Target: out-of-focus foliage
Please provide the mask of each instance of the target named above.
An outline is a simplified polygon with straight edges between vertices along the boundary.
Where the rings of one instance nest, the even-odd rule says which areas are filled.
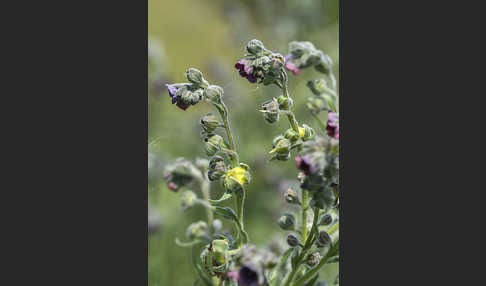
[[[174,244],[174,237],[183,237],[188,224],[205,216],[203,208],[194,208],[182,213],[180,209],[180,196],[167,189],[162,172],[165,163],[181,156],[193,160],[197,157],[204,157],[204,149],[199,137],[200,130],[199,121],[201,115],[212,111],[209,106],[200,104],[183,111],[171,103],[164,83],[183,82],[186,69],[192,66],[202,71],[208,81],[219,85],[225,89],[225,101],[231,111],[231,123],[239,153],[251,167],[253,176],[251,184],[247,188],[247,202],[245,208],[245,225],[253,243],[263,246],[272,242],[272,236],[277,241],[285,240],[285,235],[278,226],[277,221],[280,213],[293,207],[285,203],[282,194],[290,186],[297,187],[295,161],[279,162],[267,162],[270,157],[267,153],[271,146],[266,146],[280,130],[288,128],[288,123],[283,121],[273,125],[265,124],[259,111],[262,101],[280,95],[278,87],[259,87],[245,83],[233,66],[243,53],[242,49],[250,39],[258,38],[274,51],[287,54],[289,41],[311,41],[333,59],[336,77],[339,71],[338,36],[338,0],[289,0],[273,1],[251,0],[232,1],[222,0],[149,0],[149,83],[148,105],[149,219],[152,226],[149,238],[149,285],[192,285],[195,276],[190,263],[190,252]],[[309,124],[318,132],[319,128],[306,107],[308,97],[313,95],[306,86],[307,81],[321,77],[316,71],[307,68],[299,77],[289,76],[290,91],[295,102],[294,111],[300,122]],[[324,269],[324,277],[335,277],[337,264]],[[221,186],[214,184],[212,198],[217,198],[222,192]]]

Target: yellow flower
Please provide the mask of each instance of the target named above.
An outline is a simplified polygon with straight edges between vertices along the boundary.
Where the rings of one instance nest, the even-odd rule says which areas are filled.
[[[299,127],[299,133],[300,137],[304,137],[305,135],[305,129],[301,127]]]
[[[227,177],[231,177],[235,179],[239,184],[244,185],[242,184],[247,184],[248,182],[247,170],[241,167],[236,167],[234,168],[229,170],[226,174]]]

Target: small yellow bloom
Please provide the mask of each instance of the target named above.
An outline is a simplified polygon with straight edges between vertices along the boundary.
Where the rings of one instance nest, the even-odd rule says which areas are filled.
[[[301,127],[299,127],[299,133],[300,137],[304,137],[305,135],[305,129]]]
[[[242,185],[248,183],[247,172],[248,171],[241,167],[236,167],[232,169],[228,171],[227,170],[226,176],[234,178],[236,181]]]

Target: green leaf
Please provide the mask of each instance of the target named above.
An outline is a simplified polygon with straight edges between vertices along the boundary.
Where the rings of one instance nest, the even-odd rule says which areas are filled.
[[[211,204],[215,204],[220,203],[229,199],[232,197],[232,194],[226,192],[219,198],[221,199],[215,200],[208,199],[210,200],[208,200]]]

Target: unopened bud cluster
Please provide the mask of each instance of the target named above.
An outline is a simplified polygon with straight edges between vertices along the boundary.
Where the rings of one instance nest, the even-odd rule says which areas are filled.
[[[301,42],[295,41],[289,42],[289,54],[285,58],[286,62],[285,64],[286,68],[294,73],[294,75],[299,75],[301,69],[307,68],[312,66],[318,71],[325,74],[329,74],[331,71],[332,61],[329,56],[325,54],[320,50],[316,49],[314,45],[310,42],[306,41]]]

